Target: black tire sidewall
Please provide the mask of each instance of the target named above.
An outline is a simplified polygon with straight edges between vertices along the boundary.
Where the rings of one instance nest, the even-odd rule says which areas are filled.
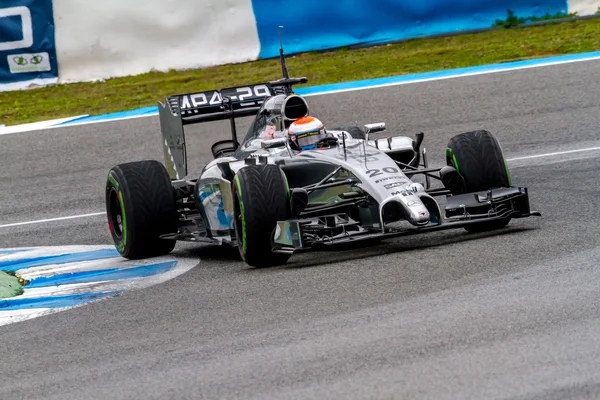
[[[510,174],[499,142],[490,132],[483,130],[462,133],[451,138],[448,144],[447,159],[447,164],[456,168],[465,181],[465,192],[470,193],[484,191],[495,188],[511,186]],[[508,225],[510,218],[499,220],[482,222],[465,226],[465,230],[471,233],[479,233],[502,229]]]
[[[234,226],[237,244],[242,260],[252,267],[266,267],[284,264],[291,256],[287,254],[272,253],[273,236],[278,221],[287,220],[290,214],[289,209],[289,188],[283,171],[276,165],[268,164],[256,166],[246,166],[237,172],[232,183],[232,190],[234,194]]]
[[[456,168],[465,181],[467,193],[483,191],[495,188],[510,186],[510,177],[502,150],[496,138],[488,131],[482,130],[462,133],[451,138],[448,144],[447,160],[447,164]]]
[[[123,178],[119,176],[119,168],[114,168],[109,171],[106,184],[106,202],[107,218],[109,227],[109,231],[113,240],[115,246],[121,255],[122,254],[126,253],[125,247],[127,235],[127,227],[126,220],[123,224],[123,232],[119,236],[116,232],[115,222],[112,217],[112,214],[117,212],[126,215],[126,208],[124,202],[125,196],[122,189],[122,185],[118,183],[123,181]],[[117,204],[118,210],[114,209],[115,204],[111,204],[113,194],[117,196]]]
[[[146,160],[116,166],[109,171],[106,187],[106,207],[109,224],[114,223],[111,219],[111,207],[110,200],[111,192],[116,191],[119,195],[124,229],[121,237],[112,229],[110,233],[116,248],[122,256],[132,259],[138,259],[167,254],[175,248],[175,241],[159,239],[159,235],[177,232],[177,213],[174,193],[168,173],[162,164],[157,161]]]

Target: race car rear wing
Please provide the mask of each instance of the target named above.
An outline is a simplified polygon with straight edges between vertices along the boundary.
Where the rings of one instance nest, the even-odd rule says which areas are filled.
[[[256,115],[264,101],[269,97],[280,94],[289,95],[293,93],[292,85],[307,83],[307,78],[290,78],[285,58],[281,33],[282,26],[278,26],[278,33],[280,40],[280,61],[283,75],[282,79],[265,83],[223,89],[219,91],[215,90],[167,97],[165,103],[159,102],[158,106],[164,154],[165,164],[172,180],[181,179],[187,175],[187,159],[184,130],[184,126],[197,123],[230,119],[233,149],[237,149],[238,144],[236,131],[235,118]]]
[[[187,161],[184,126],[204,122],[224,120],[230,119],[233,145],[238,146],[235,118],[251,116],[256,115],[264,101],[269,97],[279,94],[291,94],[293,85],[307,82],[307,78],[284,78],[280,80],[270,82],[223,89],[177,95],[167,97],[165,103],[158,101],[159,116],[163,145],[165,164],[172,179],[180,179],[187,175]]]

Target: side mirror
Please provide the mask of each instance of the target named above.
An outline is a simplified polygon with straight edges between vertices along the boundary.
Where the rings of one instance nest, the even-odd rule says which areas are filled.
[[[368,124],[364,125],[364,129],[366,134],[367,134],[384,131],[386,130],[386,126],[384,122],[380,122],[382,123],[376,123]]]
[[[281,138],[277,138],[273,139],[265,140],[261,142],[261,148],[266,149],[277,147],[284,147],[287,142],[288,138],[287,137],[283,137]]]
[[[369,137],[370,133],[380,132],[385,130],[386,126],[384,122],[380,122],[382,123],[378,123],[368,124],[364,125],[365,137],[365,141],[368,145],[369,141]]]

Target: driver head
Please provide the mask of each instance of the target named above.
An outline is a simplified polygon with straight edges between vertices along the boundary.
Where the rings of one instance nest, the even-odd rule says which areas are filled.
[[[315,149],[316,143],[325,138],[327,135],[326,131],[322,122],[316,118],[307,116],[295,120],[289,127],[288,132],[289,137],[292,148],[302,151],[305,150]]]

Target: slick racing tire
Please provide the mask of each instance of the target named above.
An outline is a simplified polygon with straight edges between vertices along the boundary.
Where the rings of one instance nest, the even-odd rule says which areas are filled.
[[[177,232],[178,220],[174,191],[167,170],[160,162],[149,160],[128,163],[115,166],[109,172],[106,185],[106,206],[109,229],[116,248],[123,257],[130,259],[139,259],[168,254],[174,249],[176,242],[172,240],[159,239],[160,235]]]
[[[276,165],[267,164],[244,167],[237,172],[233,182],[235,230],[237,244],[241,257],[249,266],[258,268],[275,266],[285,264],[291,255],[272,252],[273,239],[277,221],[283,221],[289,219],[290,213],[288,184],[284,172]]]
[[[446,157],[447,164],[454,167],[463,178],[465,182],[465,189],[467,193],[482,191],[486,191],[494,188],[511,187],[511,180],[507,165],[501,148],[497,140],[490,132],[483,130],[461,133],[451,138],[447,146]],[[509,223],[510,218],[502,220],[484,222],[464,227],[467,231],[475,233],[504,228]]]

